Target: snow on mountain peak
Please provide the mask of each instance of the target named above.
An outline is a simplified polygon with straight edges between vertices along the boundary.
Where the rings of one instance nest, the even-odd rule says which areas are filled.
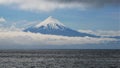
[[[63,24],[56,19],[51,16],[50,16],[42,22],[35,26],[37,28],[38,28],[42,26],[47,27],[45,28],[49,27],[57,29],[59,28],[58,25],[61,26],[65,26]]]

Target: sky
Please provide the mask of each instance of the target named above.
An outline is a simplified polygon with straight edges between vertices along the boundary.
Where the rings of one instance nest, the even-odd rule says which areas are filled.
[[[1,23],[0,25],[4,25],[1,27],[9,27],[14,24],[16,24],[17,27],[27,27],[23,25],[32,24],[35,24],[40,22],[47,18],[47,17],[52,16],[55,18],[56,18],[59,20],[68,27],[69,27],[76,30],[109,30],[113,30],[118,31],[120,26],[120,1],[118,0],[16,0],[0,0],[0,21],[2,18],[6,21],[1,21]],[[27,25],[29,26],[31,25]]]
[[[53,48],[58,49],[56,48],[69,49],[85,49],[89,48],[96,49],[120,49],[120,24],[120,0],[0,0],[0,49],[17,48]],[[64,36],[50,35],[46,35],[38,33],[34,33],[26,32],[21,31],[21,30],[29,27],[39,23],[49,17],[49,16],[53,16],[52,17],[57,19],[62,23],[68,27],[70,28],[78,31],[81,32],[92,34],[99,36],[101,36],[100,38],[88,37],[70,37]]]

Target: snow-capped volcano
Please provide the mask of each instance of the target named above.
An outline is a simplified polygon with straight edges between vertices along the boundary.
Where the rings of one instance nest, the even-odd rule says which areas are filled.
[[[25,32],[30,31],[28,32],[38,33],[47,34],[56,35],[69,36],[73,36],[71,37],[77,36],[81,36],[82,37],[87,36],[94,37],[98,37],[96,36],[91,34],[83,33],[73,30],[69,28],[64,25],[59,21],[51,16],[47,18],[47,19],[40,23],[32,27],[30,27],[24,30]]]
[[[65,26],[56,19],[51,16],[50,15],[47,19],[35,26],[37,28],[41,27],[48,28],[48,27],[54,29],[59,29],[59,26],[63,26],[63,27]]]

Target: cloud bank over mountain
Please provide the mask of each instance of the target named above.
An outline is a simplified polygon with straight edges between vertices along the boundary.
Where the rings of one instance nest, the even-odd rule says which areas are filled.
[[[114,6],[118,6],[120,4],[120,0],[0,0],[0,5],[8,6],[14,8],[18,8],[24,10],[35,11],[35,10],[39,12],[40,11],[46,11],[46,12],[58,9],[69,8],[78,8],[82,10],[84,10],[91,7],[97,7],[95,8],[101,7],[108,6],[106,5]]]

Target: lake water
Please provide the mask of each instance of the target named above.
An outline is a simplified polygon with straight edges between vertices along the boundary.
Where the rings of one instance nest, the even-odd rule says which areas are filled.
[[[78,49],[74,50],[70,49],[71,50],[65,49],[67,50],[63,49],[55,50],[50,49],[52,50],[47,49],[49,50],[40,49],[42,50],[0,50],[0,68],[120,68],[120,50],[110,50],[106,49],[108,50],[103,49],[105,50],[99,49],[97,50],[93,49],[95,50],[86,49],[76,50]]]

